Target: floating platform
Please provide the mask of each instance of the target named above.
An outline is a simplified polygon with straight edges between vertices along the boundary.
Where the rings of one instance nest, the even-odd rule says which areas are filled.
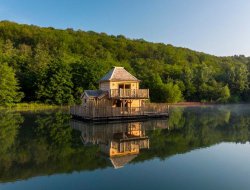
[[[70,113],[72,117],[73,118],[78,120],[91,121],[112,121],[133,120],[146,120],[152,118],[167,118],[169,115],[169,106],[160,106],[150,105],[152,106],[142,107],[123,108],[119,107],[107,107],[97,108],[87,109],[83,106],[74,106],[70,107]]]
[[[149,113],[151,114],[137,115],[126,115],[118,116],[100,117],[95,117],[89,118],[91,117],[86,117],[78,115],[71,114],[73,119],[75,119],[85,121],[116,121],[127,120],[131,121],[146,120],[152,118],[165,118],[169,117],[169,113]]]

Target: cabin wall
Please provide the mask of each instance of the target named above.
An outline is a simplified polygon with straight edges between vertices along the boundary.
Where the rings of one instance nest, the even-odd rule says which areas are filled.
[[[113,101],[109,99],[105,98],[101,99],[99,99],[95,102],[96,108],[100,107],[104,108],[102,107],[111,107],[113,105]]]
[[[121,84],[125,84],[125,85],[129,84],[131,85],[131,89],[139,89],[139,82],[124,81],[120,81],[118,82],[102,82],[99,84],[99,88],[102,90],[118,89],[119,89],[119,85]]]
[[[99,84],[99,88],[102,90],[110,90],[110,82],[103,82]]]
[[[145,131],[142,131],[142,127],[140,122],[136,122],[138,123],[132,123],[128,125],[128,134],[139,137],[144,135],[145,137]]]
[[[114,156],[122,154],[118,151],[119,147],[119,143],[116,142],[111,140],[108,144],[100,144],[100,147],[101,151],[111,157]]]
[[[139,82],[124,81],[120,81],[118,82],[110,82],[110,89],[119,89],[119,85],[122,84],[126,84],[124,85],[129,84],[131,85],[131,89],[139,89]]]
[[[132,100],[131,105],[131,107],[141,107],[142,104],[141,103],[142,100]]]
[[[85,106],[91,109],[95,107],[95,108],[102,107],[100,108],[107,107],[111,107],[113,105],[113,101],[109,99],[105,98],[101,99],[87,99],[87,102],[82,105],[87,105]]]
[[[139,152],[139,146],[133,141],[121,142],[119,143],[115,141],[111,141],[110,148],[109,146],[109,151],[106,152],[109,152],[109,156],[111,157],[116,156],[121,156],[131,154],[138,154]]]

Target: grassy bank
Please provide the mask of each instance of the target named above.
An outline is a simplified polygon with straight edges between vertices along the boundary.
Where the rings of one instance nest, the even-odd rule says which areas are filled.
[[[44,110],[53,109],[62,108],[66,108],[69,106],[64,106],[52,105],[40,103],[17,103],[19,104],[15,104],[8,106],[0,106],[0,110],[6,110],[6,109],[10,110],[19,111],[31,111]]]

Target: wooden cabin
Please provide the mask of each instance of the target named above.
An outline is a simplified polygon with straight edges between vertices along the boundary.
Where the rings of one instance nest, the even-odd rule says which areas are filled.
[[[143,127],[141,122],[126,123],[103,125],[90,125],[83,122],[71,121],[70,125],[71,125],[73,129],[79,130],[81,133],[81,138],[84,145],[93,144],[99,145],[101,152],[108,156],[115,168],[119,168],[123,166],[134,158],[139,154],[141,149],[149,149],[149,139],[146,135],[146,129]]]
[[[70,111],[72,115],[80,118],[93,120],[96,119],[115,119],[136,117],[161,116],[165,116],[169,113],[164,112],[148,111],[147,112],[145,102],[149,100],[149,89],[140,89],[140,80],[138,79],[122,67],[113,67],[107,74],[100,79],[99,84],[99,90],[85,90],[81,97],[82,102],[80,106],[73,106]]]
[[[71,120],[70,125],[73,129],[78,131],[81,133],[80,137],[84,145],[97,145],[100,147],[100,151],[109,158],[114,167],[117,168],[123,167],[125,164],[129,162],[139,154],[140,154],[141,150],[150,149],[150,140],[147,135],[147,131],[159,130],[171,130],[169,127],[168,120],[153,119],[145,122],[126,122],[92,123],[82,122],[78,120]]]

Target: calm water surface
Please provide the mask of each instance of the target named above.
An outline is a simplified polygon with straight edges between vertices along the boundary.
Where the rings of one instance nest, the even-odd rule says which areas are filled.
[[[20,112],[0,111],[0,190],[30,190],[39,189],[43,190],[62,189],[72,190],[93,189],[118,189],[122,190],[143,189],[188,189],[193,190],[198,189],[250,190],[250,105],[233,105],[229,106],[197,107],[175,108],[171,110],[170,118],[166,120],[153,120],[141,122],[98,124],[85,123],[72,120],[66,112],[61,110],[36,112]]]

